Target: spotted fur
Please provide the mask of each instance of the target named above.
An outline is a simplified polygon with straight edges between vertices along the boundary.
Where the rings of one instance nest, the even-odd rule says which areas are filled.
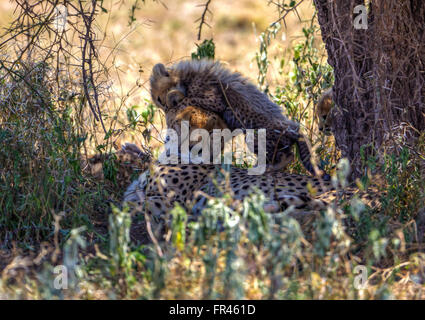
[[[247,170],[231,166],[230,172],[223,171],[219,166],[211,165],[167,165],[153,164],[148,172],[143,175],[126,190],[124,201],[144,205],[144,209],[150,214],[157,217],[164,217],[176,203],[186,208],[191,209],[199,199],[199,195],[217,196],[218,189],[211,186],[218,185],[220,189],[230,192],[234,200],[242,200],[256,189],[262,191],[272,203],[278,203],[278,211],[293,205],[298,209],[318,209],[324,207],[324,203],[310,196],[309,189],[313,188],[318,195],[331,189],[330,183],[319,178],[302,175],[297,175],[280,172],[272,172],[261,175],[248,175]],[[217,182],[212,184],[213,180]]]

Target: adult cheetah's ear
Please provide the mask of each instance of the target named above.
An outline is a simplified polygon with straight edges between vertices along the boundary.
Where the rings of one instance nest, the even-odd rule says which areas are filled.
[[[169,74],[165,67],[162,63],[158,63],[153,67],[153,71],[152,72],[154,76],[164,76],[169,77]]]

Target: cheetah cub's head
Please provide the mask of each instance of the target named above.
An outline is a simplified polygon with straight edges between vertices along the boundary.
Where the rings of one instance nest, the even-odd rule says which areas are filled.
[[[334,105],[332,97],[332,87],[323,93],[318,102],[316,108],[315,116],[318,121],[319,130],[328,136],[332,134],[330,129],[332,121],[332,113],[331,111]]]
[[[165,111],[169,110],[170,108],[174,108],[184,99],[185,95],[185,90],[183,86],[180,82],[177,76],[173,75],[171,70],[166,68],[163,64],[159,63],[154,66],[150,77],[151,95],[153,102],[160,108]]]

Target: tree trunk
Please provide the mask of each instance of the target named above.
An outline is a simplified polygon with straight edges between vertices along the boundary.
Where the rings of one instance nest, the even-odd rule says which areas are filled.
[[[355,17],[354,8],[358,5],[365,5],[363,0],[314,0],[318,13],[318,18],[328,55],[328,62],[334,69],[335,80],[333,95],[336,107],[333,112],[332,130],[338,147],[344,156],[350,160],[354,178],[362,175],[361,148],[365,157],[374,153],[399,142],[399,135],[406,133],[407,128],[411,129],[412,135],[408,135],[407,144],[412,142],[425,129],[425,38],[424,34],[425,22],[425,5],[422,0],[372,0],[369,6],[367,29],[356,29],[353,22]]]

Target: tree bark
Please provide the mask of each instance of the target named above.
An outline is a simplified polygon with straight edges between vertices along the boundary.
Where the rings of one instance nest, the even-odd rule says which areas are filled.
[[[415,139],[424,129],[425,101],[425,40],[424,36],[425,20],[425,5],[422,0],[372,0],[369,7],[367,29],[356,29],[353,23],[355,16],[353,7],[364,4],[363,0],[314,0],[318,14],[319,23],[328,54],[328,62],[334,68],[335,82],[333,89],[333,98],[336,106],[333,111],[332,129],[337,145],[343,156],[351,161],[353,177],[362,176],[361,148],[366,158],[376,152],[382,152],[382,146],[398,140],[393,135],[402,134],[394,128],[411,127],[414,133],[410,138]]]

